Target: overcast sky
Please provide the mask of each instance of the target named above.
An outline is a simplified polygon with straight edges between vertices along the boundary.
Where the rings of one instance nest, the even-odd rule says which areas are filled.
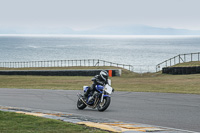
[[[67,28],[67,27],[78,30],[94,28],[102,26],[130,25],[141,24],[152,26],[161,27],[181,28],[186,29],[200,30],[200,0],[0,0],[0,28],[4,27],[9,28],[63,28]]]

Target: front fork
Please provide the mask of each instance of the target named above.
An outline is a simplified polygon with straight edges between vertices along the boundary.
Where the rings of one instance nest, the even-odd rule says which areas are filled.
[[[104,89],[101,97],[101,104],[103,101],[104,93]]]

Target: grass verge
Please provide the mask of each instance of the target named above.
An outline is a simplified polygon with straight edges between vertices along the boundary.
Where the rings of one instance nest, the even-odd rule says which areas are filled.
[[[19,114],[11,112],[6,112],[0,111],[0,132],[3,133],[78,133],[76,132],[86,133],[90,132],[97,133],[106,133],[106,131],[99,130],[94,128],[87,127],[82,125],[78,125],[70,123],[64,122],[57,120],[55,120],[44,118],[33,116],[21,114]]]
[[[182,75],[173,75],[157,73],[151,73],[141,74],[133,73],[127,70],[122,69],[122,76],[120,77],[111,77],[112,82],[112,86],[118,91],[123,91],[146,92],[152,92],[173,93],[179,93],[196,94],[200,94],[200,74]],[[0,78],[0,88],[13,88],[36,89],[53,89],[76,90],[81,90],[83,85],[87,85],[89,86],[92,84],[91,79],[93,77],[75,76],[7,76],[1,75]],[[97,67],[93,67],[96,69],[109,69],[109,67],[105,68]],[[90,67],[86,68],[84,69],[93,69]],[[81,69],[76,67],[73,69]],[[117,69],[112,67],[111,69]],[[80,68],[83,69],[83,67]]]
[[[200,66],[200,61],[191,61],[193,62],[188,62],[177,64],[171,67],[189,67]]]

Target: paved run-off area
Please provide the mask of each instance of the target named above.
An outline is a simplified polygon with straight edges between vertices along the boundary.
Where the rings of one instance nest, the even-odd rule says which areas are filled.
[[[95,110],[87,108],[84,110],[78,110],[76,107],[77,98],[76,94],[81,91],[52,90],[22,89],[10,89],[2,88],[0,91],[0,104],[2,110],[7,110],[24,113],[32,113],[48,117],[62,119],[65,121],[70,121],[91,126],[96,126],[107,129],[108,127],[123,132],[133,131],[134,132],[150,131],[171,132],[200,132],[200,126],[199,128],[200,119],[199,115],[200,109],[200,95],[183,94],[161,93],[118,92],[113,93],[111,103],[108,109],[104,112],[99,112]],[[18,107],[16,108],[6,108],[8,107]],[[59,113],[63,115],[54,115]],[[157,126],[150,126],[155,125]]]

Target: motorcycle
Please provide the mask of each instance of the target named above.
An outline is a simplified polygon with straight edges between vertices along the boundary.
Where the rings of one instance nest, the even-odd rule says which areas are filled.
[[[83,95],[79,93],[78,95],[77,93],[78,99],[77,104],[77,108],[81,110],[85,109],[87,107],[95,109],[96,107],[98,110],[99,111],[104,111],[109,107],[111,100],[110,94],[113,92],[114,92],[114,90],[111,86],[111,81],[112,80],[108,79],[108,84],[104,85],[106,86],[97,85],[96,84],[94,93],[92,92],[89,93],[87,99],[83,98]],[[83,86],[84,93],[85,92],[86,92],[89,87],[90,86]]]

